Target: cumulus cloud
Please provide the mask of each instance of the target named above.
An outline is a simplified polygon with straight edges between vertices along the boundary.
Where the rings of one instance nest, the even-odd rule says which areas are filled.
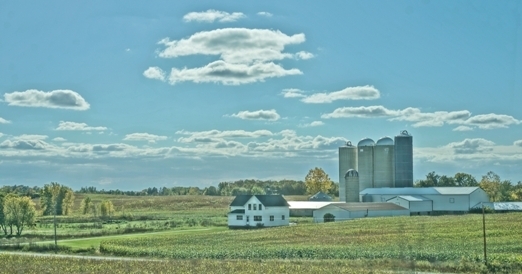
[[[413,122],[412,127],[433,127],[442,126],[446,124],[455,124],[462,125],[462,127],[457,127],[454,131],[463,131],[475,128],[483,129],[506,128],[511,125],[521,123],[521,121],[507,115],[494,114],[478,115],[472,116],[468,110],[450,111],[423,112],[419,109],[410,107],[402,110],[391,110],[381,106],[363,106],[361,107],[344,107],[335,109],[332,113],[324,114],[320,117],[325,119],[334,118],[375,118],[384,117],[391,121],[404,121]]]
[[[232,117],[238,118],[246,120],[264,120],[275,121],[280,119],[280,116],[275,109],[270,109],[272,110],[268,110],[246,111],[241,111],[235,114],[229,115]]]
[[[515,147],[516,146],[522,147],[522,140],[518,140],[513,143]]]
[[[451,148],[458,154],[468,154],[481,152],[490,151],[492,150],[491,146],[495,145],[495,143],[491,141],[481,138],[477,138],[473,139],[466,139],[460,142],[456,142],[450,143],[446,146],[450,148]]]
[[[56,129],[56,130],[71,131],[103,131],[108,129],[107,127],[99,126],[89,126],[85,123],[81,123],[66,121],[61,121]]]
[[[11,122],[1,117],[0,118],[0,124],[6,124],[11,123]]]
[[[299,51],[301,52],[297,52],[295,55],[296,58],[299,59],[305,60],[310,59],[315,57],[314,54],[310,53],[311,52]]]
[[[146,133],[133,133],[131,134],[127,134],[124,138],[123,140],[128,141],[146,141],[150,143],[154,143],[157,141],[167,140],[166,139],[168,138],[166,136],[162,136]]]
[[[472,131],[473,129],[472,127],[466,126],[459,126],[455,128],[454,127],[453,131]]]
[[[64,138],[60,137],[56,137],[56,138],[51,139],[56,142],[63,142],[68,141]]]
[[[272,17],[274,15],[268,12],[258,12],[257,15],[262,16],[268,17]]]
[[[148,69],[143,72],[143,74],[146,78],[159,80],[161,81],[165,81],[166,77],[166,75],[164,71],[158,67],[149,67]]]
[[[183,20],[186,22],[200,22],[211,23],[215,21],[222,22],[233,22],[246,17],[243,13],[239,12],[228,13],[228,12],[221,11],[209,9],[209,10],[201,12],[191,12],[183,16]]]
[[[324,122],[320,121],[314,121],[308,124],[301,125],[301,127],[315,127],[324,125]]]
[[[288,88],[290,89],[283,89],[281,93],[281,96],[282,94],[284,98],[299,98],[306,97],[303,93],[303,91],[298,89],[292,88]]]
[[[267,130],[246,131],[244,130],[231,130],[225,131],[213,130],[207,131],[193,132],[182,130],[175,133],[181,135],[186,135],[189,137],[182,137],[178,139],[178,142],[182,142],[186,143],[191,142],[212,142],[226,138],[255,138],[272,136],[274,135],[271,131]]]
[[[184,68],[180,70],[175,68],[172,68],[169,78],[169,83],[173,85],[179,82],[192,81],[190,82],[199,83],[208,82],[221,83],[227,85],[237,85],[262,81],[267,78],[288,76],[289,75],[298,75],[303,73],[297,69],[292,69],[286,70],[281,66],[272,62],[266,63],[258,63],[250,65],[246,64],[237,64],[229,63],[219,60],[199,68]]]
[[[46,92],[32,89],[21,92],[17,91],[10,93],[4,93],[4,101],[8,103],[8,105],[14,106],[33,107],[57,108],[77,110],[86,110],[90,108],[90,106],[81,95],[74,91],[70,90],[55,90],[50,92]]]
[[[521,123],[521,121],[516,119],[513,116],[490,113],[490,114],[477,115],[469,118],[466,122],[466,124],[476,126],[481,129],[507,128],[510,125],[516,125]]]
[[[301,99],[302,102],[307,103],[330,103],[339,100],[371,100],[380,98],[380,92],[372,86],[367,85],[365,86],[349,87],[342,90],[328,93],[316,93],[305,97]]]
[[[49,147],[51,146],[45,142],[41,140],[35,140],[23,139],[21,140],[7,140],[0,143],[0,149],[7,149],[28,150],[44,150]]]
[[[301,52],[297,55],[290,53],[283,52],[287,45],[299,44],[305,41],[305,34],[287,35],[279,31],[263,29],[229,28],[198,32],[187,38],[173,41],[166,37],[157,43],[165,47],[158,51],[158,56],[164,58],[175,58],[192,55],[206,55],[217,56],[220,60],[215,60],[204,66],[193,68],[172,68],[168,77],[169,83],[173,85],[179,82],[190,81],[198,83],[207,82],[213,82],[236,85],[261,81],[268,78],[303,74],[300,70],[295,68],[289,69],[284,68],[279,64],[274,63],[274,61],[300,56],[305,58],[311,56],[305,52]],[[150,78],[162,80],[158,68],[152,67],[156,69],[146,71]]]

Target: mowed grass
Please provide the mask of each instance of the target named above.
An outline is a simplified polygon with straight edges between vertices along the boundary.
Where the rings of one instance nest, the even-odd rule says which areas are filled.
[[[482,223],[482,216],[477,214],[430,217],[428,216],[372,218],[325,224],[309,224],[285,227],[245,230],[231,230],[193,235],[167,235],[120,240],[117,239],[102,241],[99,248],[102,253],[123,256],[147,256],[159,258],[186,259],[361,259],[391,259],[439,262],[460,260],[481,261],[483,252]],[[522,265],[522,213],[487,214],[487,231],[488,253],[491,259]]]

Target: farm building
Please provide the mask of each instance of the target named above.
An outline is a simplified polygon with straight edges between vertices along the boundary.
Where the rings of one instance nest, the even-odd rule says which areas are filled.
[[[409,216],[410,214],[409,210],[396,204],[384,202],[386,203],[334,203],[326,205],[318,209],[313,211],[313,218],[315,223],[319,223],[327,221],[342,221],[360,218],[371,217],[403,216]]]
[[[483,190],[478,187],[439,187],[417,188],[407,187],[405,188],[368,188],[360,192],[360,201],[365,202],[392,202],[401,205],[407,205],[410,212],[424,212],[431,202],[432,212],[467,212],[478,204],[485,202],[489,202],[489,197]]]
[[[323,192],[321,191],[318,192],[309,198],[309,201],[332,201],[332,198]]]
[[[522,211],[522,202],[485,202],[483,203],[484,207],[495,210],[497,212],[507,212],[518,211]],[[482,204],[477,204],[474,208],[480,209],[482,208]]]
[[[230,211],[228,214],[228,224],[229,228],[243,228],[261,226],[268,227],[289,225],[289,205],[282,195],[237,195],[230,205]]]
[[[295,217],[312,217],[313,215],[313,211],[320,208],[333,203],[344,203],[342,202],[320,201],[287,201],[290,206],[289,211],[290,209],[290,216]]]

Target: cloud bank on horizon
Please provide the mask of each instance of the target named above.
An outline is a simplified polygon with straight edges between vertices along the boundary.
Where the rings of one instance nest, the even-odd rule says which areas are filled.
[[[446,174],[459,171],[479,176],[496,168],[499,174],[515,181],[522,181],[522,113],[519,108],[509,107],[522,93],[522,81],[512,77],[508,87],[500,87],[495,100],[469,94],[484,92],[476,84],[479,76],[463,74],[459,80],[469,85],[470,93],[462,91],[457,81],[451,82],[454,71],[426,77],[423,69],[411,67],[411,62],[395,63],[387,47],[391,47],[406,60],[411,55],[420,54],[426,64],[450,70],[443,58],[431,57],[426,50],[402,52],[401,40],[391,39],[387,45],[380,38],[366,35],[382,24],[399,24],[379,20],[359,31],[347,17],[351,37],[339,26],[331,25],[327,17],[318,17],[316,22],[303,21],[296,12],[280,13],[238,5],[234,11],[215,8],[189,11],[175,18],[180,29],[166,28],[141,18],[129,17],[124,20],[135,20],[135,32],[143,28],[152,33],[138,44],[130,34],[122,34],[121,41],[114,41],[127,55],[115,61],[112,47],[82,48],[93,61],[77,71],[66,72],[61,66],[80,53],[65,51],[62,57],[58,46],[39,49],[56,57],[56,64],[49,63],[29,81],[8,73],[17,70],[14,59],[5,59],[14,68],[9,70],[0,63],[0,78],[7,79],[1,86],[4,93],[0,105],[0,171],[4,174],[2,184],[42,184],[60,180],[73,186],[98,185],[111,188],[141,189],[150,186],[198,185],[203,187],[223,181],[249,178],[268,179],[303,179],[308,169],[321,165],[334,179],[337,171],[337,149],[348,141],[369,136],[381,137],[407,128],[414,136],[415,175],[418,180],[430,171]],[[465,62],[468,54],[464,53],[453,63],[461,71],[473,71],[474,66]],[[4,36],[12,51],[19,52],[15,40],[23,35],[12,31]],[[398,27],[395,34],[423,49],[425,40],[413,40]],[[431,30],[430,18],[409,18]],[[29,69],[40,57],[17,60]],[[438,44],[429,49],[456,47],[462,43],[457,40],[454,45]],[[482,55],[484,63],[494,64],[499,60]],[[500,78],[493,66],[484,75]],[[435,77],[444,78],[453,85],[431,81]],[[409,26],[412,33],[425,30],[417,25]],[[521,60],[516,59],[515,70],[522,71]],[[42,24],[42,28],[52,32],[53,25]],[[487,36],[498,35],[495,28]],[[90,23],[106,25],[103,20]],[[476,31],[476,26],[462,26]],[[392,59],[380,61],[383,55]],[[404,81],[402,75],[413,75]],[[303,12],[311,7],[299,7]]]

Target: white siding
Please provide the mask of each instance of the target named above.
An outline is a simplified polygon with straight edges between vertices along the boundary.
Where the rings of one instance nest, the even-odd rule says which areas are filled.
[[[228,214],[228,226],[231,227],[237,227],[241,226],[242,227],[246,225],[246,216],[245,218],[244,214]],[[237,220],[237,217],[238,215],[243,216],[242,219],[243,220]]]
[[[479,188],[471,193],[470,195],[470,199],[469,206],[471,208],[475,207],[478,204],[484,202],[489,202],[489,198],[485,191]]]
[[[278,207],[266,207],[253,195],[245,204],[244,206],[237,206],[231,207],[231,211],[238,209],[244,209],[246,213],[242,214],[228,214],[228,226],[253,226],[262,225],[265,227],[278,226],[282,226],[289,225],[289,215],[290,215],[288,206]],[[237,215],[243,215],[243,220],[237,220]],[[255,220],[255,216],[260,216],[261,220],[259,221]],[[270,216],[273,216],[273,220],[272,222]],[[255,210],[253,209],[255,204]]]
[[[329,213],[335,216],[335,221],[342,221],[351,219],[350,216],[350,212],[331,205],[324,207],[320,209],[314,210],[313,215],[313,219],[315,223],[323,223],[324,221],[324,215],[328,213]]]

